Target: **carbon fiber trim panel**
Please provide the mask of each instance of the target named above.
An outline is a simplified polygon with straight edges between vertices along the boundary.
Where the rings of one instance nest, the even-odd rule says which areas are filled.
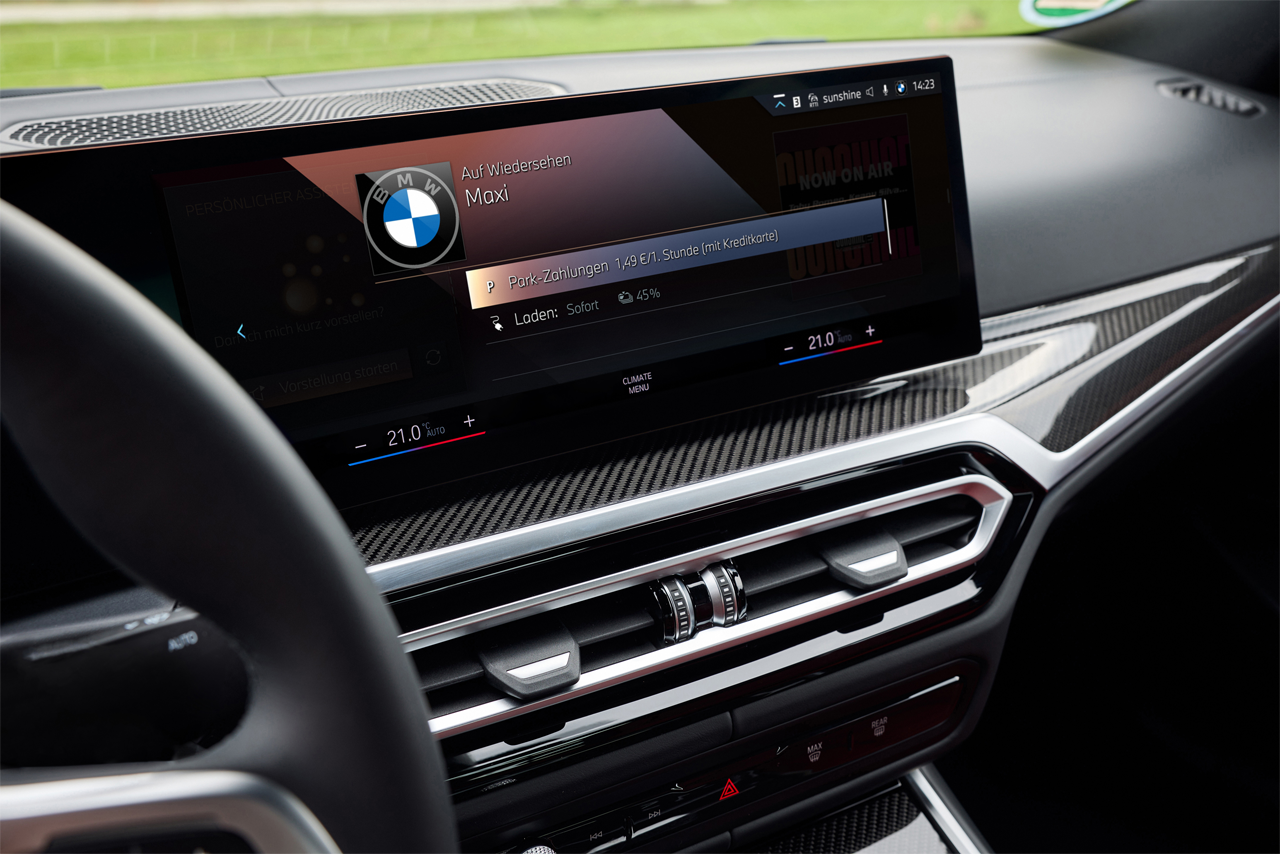
[[[354,531],[355,542],[371,565],[544,521],[938,419],[959,411],[966,403],[965,391],[1014,364],[1030,347],[996,352],[920,374],[918,384],[893,381],[840,393],[794,399],[624,441],[415,494],[409,498],[356,509],[345,514]]]
[[[898,788],[886,794],[819,820],[808,826],[794,831],[760,849],[768,854],[828,854],[832,852],[857,852],[906,828],[922,815],[905,790]],[[930,826],[929,831],[935,839],[935,850],[946,850]]]
[[[1278,294],[1275,243],[1162,276],[1077,299],[984,320],[984,350],[975,357],[881,379],[849,390],[789,400],[606,445],[347,511],[356,544],[371,566],[556,519],[810,453],[977,412],[991,412],[1021,430],[1048,452],[1064,452],[1209,346]]]
[[[1276,293],[1278,276],[1277,251],[1266,251],[1246,257],[1240,265],[1229,268],[1212,281],[1117,308],[1085,320],[1097,325],[1099,343],[1081,363],[992,411],[1054,452],[1066,451],[1210,343],[1248,316]]]

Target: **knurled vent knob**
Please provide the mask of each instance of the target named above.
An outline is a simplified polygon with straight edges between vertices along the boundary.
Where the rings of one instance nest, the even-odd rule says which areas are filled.
[[[700,576],[711,598],[713,614],[713,624],[721,626],[731,626],[743,619],[746,611],[747,603],[744,585],[736,568],[731,560],[726,560],[719,563],[710,565],[701,571]]]
[[[671,576],[655,582],[652,587],[657,603],[662,625],[664,642],[669,644],[687,640],[694,632],[693,601],[689,590],[680,576]]]

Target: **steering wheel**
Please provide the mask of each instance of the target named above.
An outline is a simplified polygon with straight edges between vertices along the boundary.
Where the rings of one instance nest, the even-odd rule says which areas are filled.
[[[68,778],[148,771],[231,770],[256,775],[282,787],[304,803],[344,851],[457,851],[456,829],[441,755],[429,728],[428,710],[388,609],[373,585],[337,511],[279,431],[229,375],[160,310],[93,258],[13,206],[0,202],[0,377],[3,383],[3,417],[13,438],[53,501],[90,542],[131,575],[202,613],[228,633],[242,649],[250,670],[250,700],[239,727],[211,750],[186,759],[157,765],[57,770],[55,777]],[[8,771],[5,785],[28,779]]]

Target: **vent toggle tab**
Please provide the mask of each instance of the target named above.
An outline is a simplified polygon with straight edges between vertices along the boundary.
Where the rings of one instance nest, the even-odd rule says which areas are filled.
[[[896,538],[878,526],[858,525],[842,538],[840,530],[828,539],[820,554],[835,578],[857,589],[868,590],[883,586],[907,576],[908,568],[903,548]]]

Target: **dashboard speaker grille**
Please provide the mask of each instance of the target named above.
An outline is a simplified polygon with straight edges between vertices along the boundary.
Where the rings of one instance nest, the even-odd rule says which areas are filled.
[[[618,502],[922,423],[954,413],[966,404],[966,390],[1016,361],[1024,354],[1013,348],[928,371],[916,377],[911,385],[886,382],[840,393],[804,397],[739,412],[427,490],[400,498],[345,511],[356,545],[371,565]]]
[[[31,147],[48,148],[101,144],[269,127],[432,110],[497,102],[543,98],[563,94],[564,90],[552,84],[515,79],[482,80],[212,104],[163,109],[99,114],[23,122],[5,130],[0,136],[5,141]]]

